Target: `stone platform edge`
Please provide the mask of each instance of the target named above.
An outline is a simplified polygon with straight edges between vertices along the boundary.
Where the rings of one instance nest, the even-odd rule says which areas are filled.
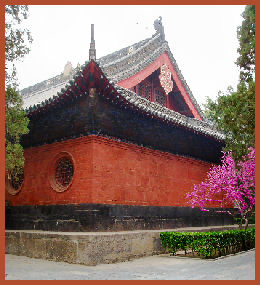
[[[109,263],[121,262],[141,257],[167,253],[167,249],[161,247],[160,232],[172,231],[183,232],[221,231],[223,230],[238,229],[238,225],[230,225],[228,226],[192,227],[172,229],[156,230],[123,231],[119,232],[54,232],[35,230],[5,230],[5,253],[8,254],[18,255],[55,261],[72,263],[76,264],[93,265]],[[255,225],[249,225],[250,228]]]

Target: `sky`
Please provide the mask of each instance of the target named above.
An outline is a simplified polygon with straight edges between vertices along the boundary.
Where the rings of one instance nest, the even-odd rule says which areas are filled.
[[[95,25],[95,36],[96,54],[98,58],[152,36],[155,32],[153,25],[154,20],[161,16],[166,39],[180,70],[198,103],[202,106],[206,101],[206,96],[215,99],[219,91],[225,92],[230,85],[236,90],[239,78],[239,70],[235,63],[238,56],[237,51],[238,46],[237,33],[237,28],[242,22],[241,14],[244,10],[244,5],[145,5],[81,5],[58,5],[31,5],[29,9],[29,18],[23,22],[30,31],[33,38],[33,42],[30,47],[31,51],[22,61],[16,64],[20,89],[30,86],[55,76],[63,72],[65,65],[69,60],[74,68],[78,63],[82,64],[89,59],[89,46],[91,38],[91,24]]]

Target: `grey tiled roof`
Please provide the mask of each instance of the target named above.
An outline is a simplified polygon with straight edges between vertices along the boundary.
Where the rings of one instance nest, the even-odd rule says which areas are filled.
[[[139,42],[115,52],[109,55],[102,57],[96,61],[104,73],[106,77],[116,83],[125,79],[133,75],[142,70],[149,65],[164,52],[167,52],[189,96],[202,118],[204,118],[202,110],[197,102],[183,77],[179,68],[171,52],[167,42],[161,39],[161,35],[157,33],[152,37]],[[57,94],[57,92],[61,90],[77,72],[78,68],[72,70],[71,76],[68,80],[64,79],[62,74],[22,90],[21,91],[24,101],[24,107],[27,108],[35,104],[36,105],[49,98]],[[132,52],[128,53],[130,48],[132,48]],[[81,69],[86,65],[84,64]]]
[[[187,117],[153,102],[151,102],[139,96],[135,93],[129,90],[116,85],[116,83],[130,77],[143,69],[149,65],[164,52],[167,52],[175,69],[189,96],[201,116],[204,117],[199,105],[193,95],[181,73],[181,72],[169,48],[168,44],[160,34],[157,33],[151,37],[142,41],[103,57],[97,60],[96,63],[107,78],[117,91],[120,94],[126,99],[128,103],[137,107],[137,108],[163,120],[171,122],[175,124],[212,137],[219,140],[224,140],[224,135],[218,132],[215,127],[207,122]],[[85,62],[85,64],[72,70],[69,78],[64,78],[62,74],[22,90],[21,93],[24,100],[24,107],[28,113],[35,109],[46,104],[51,100],[54,100],[74,81],[89,62]]]
[[[23,96],[23,105],[24,109],[28,109],[31,106],[39,104],[42,102],[51,98],[59,92],[66,86],[67,81],[63,82],[62,82],[54,86],[52,86],[43,90],[41,90],[37,91],[32,94],[27,94]]]
[[[129,54],[126,54],[120,51],[114,53],[118,55],[115,60],[110,62],[104,63],[102,59],[97,61],[100,66],[108,77],[115,82],[118,82],[124,80],[142,70],[150,64],[164,52],[165,48],[165,42],[161,42],[159,36],[155,36],[145,41],[144,45],[133,45],[133,52]]]
[[[80,68],[76,68],[72,70],[70,78],[64,78],[62,73],[54,77],[26,88],[20,91],[21,95],[23,96],[24,102],[24,107],[26,108],[35,104],[35,102],[40,103],[40,96],[37,94],[41,94],[45,101],[47,94],[52,95],[56,95],[58,86],[65,85],[72,79],[79,69],[84,69],[84,67],[88,62],[86,61]],[[150,38],[139,42],[131,46],[127,47],[108,55],[102,57],[96,61],[102,69],[107,78],[116,82],[116,77],[118,77],[117,73],[119,70],[122,71],[122,63],[126,58],[133,57],[136,53],[140,51],[140,48],[146,44],[152,39]],[[128,63],[123,67],[126,69],[124,73],[125,77],[122,77],[122,73],[120,78],[127,78],[127,69],[130,69],[130,65]],[[130,47],[134,47],[134,52],[128,57],[128,52]],[[39,100],[32,100],[32,105],[30,102],[35,95]],[[51,91],[52,87],[54,92]],[[46,94],[44,94],[46,90]]]
[[[132,46],[134,52],[135,51],[138,50],[145,45],[152,39],[150,38],[146,38],[148,39],[143,40],[132,45],[121,49],[117,51],[102,57],[99,59],[98,60],[100,65],[105,66],[115,62],[119,59],[121,59],[129,55],[129,50]]]

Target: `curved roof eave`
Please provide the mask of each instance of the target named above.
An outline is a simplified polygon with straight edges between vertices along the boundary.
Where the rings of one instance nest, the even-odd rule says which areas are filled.
[[[208,136],[213,137],[218,140],[223,141],[225,140],[225,134],[221,133],[212,125],[207,122],[199,120],[194,118],[186,117],[186,116],[174,111],[160,105],[154,102],[152,102],[142,97],[138,96],[135,92],[114,84],[114,86],[118,93],[122,96],[131,104],[138,108],[140,111],[151,114],[153,116],[163,120],[163,121],[167,121],[173,123],[182,127],[190,129],[195,132],[204,134]]]
[[[221,141],[225,141],[225,135],[217,131],[215,127],[204,121],[199,120],[194,118],[187,117],[179,113],[162,106],[154,102],[151,102],[148,100],[139,96],[134,92],[130,90],[117,85],[114,81],[107,77],[103,70],[102,66],[100,67],[98,63],[94,62],[97,67],[106,78],[110,87],[114,89],[118,94],[124,98],[126,103],[131,106],[137,108],[140,112],[144,112],[152,117],[157,118],[163,121],[172,123],[175,125],[189,129],[195,132],[203,134],[214,138]],[[66,85],[62,86],[60,91],[54,94],[40,103],[25,109],[27,114],[31,114],[38,110],[47,106],[54,105],[58,102],[61,97],[66,93],[67,89],[76,84],[76,81],[82,76],[84,69],[88,66],[90,62],[86,62],[81,68],[74,76],[73,80],[70,80]]]

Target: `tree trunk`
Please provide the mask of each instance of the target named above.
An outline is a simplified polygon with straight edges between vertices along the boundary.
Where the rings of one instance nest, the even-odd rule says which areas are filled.
[[[242,229],[243,219],[242,217],[239,224],[239,229]]]
[[[248,227],[248,220],[249,219],[245,218],[245,231]]]

